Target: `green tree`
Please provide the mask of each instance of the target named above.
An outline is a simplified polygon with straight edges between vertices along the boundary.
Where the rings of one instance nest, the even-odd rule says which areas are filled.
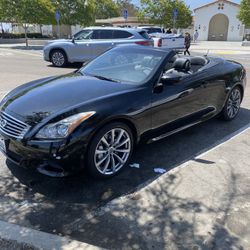
[[[240,21],[248,27],[250,27],[250,0],[242,0],[240,6],[240,11],[238,17]]]
[[[2,35],[4,33],[3,26],[3,20],[4,22],[3,17],[4,16],[3,12],[4,14],[1,3],[2,0],[0,0],[0,19],[1,29]]]
[[[76,25],[78,24],[82,26],[87,26],[95,23],[96,0],[52,0],[52,1],[54,8],[59,10],[61,14],[60,24],[71,25]]]
[[[120,16],[119,6],[112,0],[97,0],[95,4],[95,17],[98,19],[104,19],[109,18],[116,17]]]
[[[138,14],[139,19],[143,21],[143,20],[147,19],[153,23],[156,24],[161,25],[167,28],[171,28],[174,27],[173,12],[174,8],[178,10],[178,14],[175,25],[176,28],[186,28],[190,26],[192,22],[192,12],[188,6],[187,6],[183,0],[141,0],[141,8]]]
[[[1,20],[7,22],[13,22],[22,25],[24,29],[25,33],[26,42],[26,46],[28,46],[28,40],[27,33],[29,24],[49,24],[53,22],[54,18],[54,12],[53,7],[50,0],[11,0],[13,1],[5,0],[0,0],[0,10]]]
[[[123,10],[128,10],[128,15],[129,17],[133,17],[137,16],[138,8],[138,7],[133,4],[131,0],[117,0],[117,4],[119,8],[120,14],[121,17],[123,14]]]

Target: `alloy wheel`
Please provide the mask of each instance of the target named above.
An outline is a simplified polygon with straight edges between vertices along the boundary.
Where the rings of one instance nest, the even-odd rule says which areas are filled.
[[[55,66],[60,67],[64,65],[65,63],[65,57],[63,53],[59,51],[58,51],[54,53],[53,52],[52,58],[52,62]]]
[[[130,155],[131,151],[131,139],[127,131],[121,128],[114,128],[106,133],[100,140],[96,147],[94,157],[94,161],[96,168],[101,174],[106,175],[110,175],[114,174],[120,170],[126,163]]]
[[[235,88],[231,93],[228,100],[227,107],[227,113],[229,118],[232,119],[238,114],[240,108],[241,100],[241,93],[239,89],[237,88]]]

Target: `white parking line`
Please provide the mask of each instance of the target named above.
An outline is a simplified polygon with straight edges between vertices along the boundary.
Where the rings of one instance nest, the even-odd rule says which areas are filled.
[[[0,52],[0,57],[3,56],[11,56],[15,54],[8,52],[7,52]]]
[[[7,53],[12,53],[12,54],[17,53],[27,55],[38,57],[42,57],[42,52],[38,51],[33,51],[36,53],[25,52],[27,51],[21,51],[18,49],[9,49],[1,48],[1,51],[3,52],[0,52],[1,53],[6,53],[5,51],[7,51]]]

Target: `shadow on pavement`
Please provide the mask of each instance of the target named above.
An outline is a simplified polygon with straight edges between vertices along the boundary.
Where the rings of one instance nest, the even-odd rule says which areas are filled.
[[[131,217],[126,217],[126,228],[122,229],[124,221],[114,218],[105,218],[99,223],[94,220],[86,224],[85,228],[67,229],[70,224],[80,218],[87,220],[90,212],[112,200],[138,190],[160,176],[154,172],[154,168],[163,168],[168,171],[173,168],[201,153],[221,143],[225,138],[246,126],[250,123],[250,110],[242,108],[238,118],[230,122],[225,122],[218,119],[214,119],[199,125],[155,143],[139,145],[133,157],[132,162],[141,164],[139,169],[129,167],[116,177],[103,181],[96,181],[83,174],[60,179],[53,179],[42,175],[36,172],[20,168],[7,161],[7,165],[14,177],[0,178],[1,187],[0,194],[14,202],[18,203],[26,201],[29,206],[28,211],[14,216],[16,223],[25,224],[40,230],[53,233],[60,233],[72,236],[79,240],[105,247],[123,248],[136,246],[140,239],[133,239],[130,224],[135,228],[140,228],[138,220],[143,211],[133,211]],[[183,220],[178,222],[171,218],[175,208],[180,206],[193,213],[200,209],[207,209],[211,212],[208,208],[202,208],[203,204],[194,203],[188,200],[178,199],[172,194],[176,184],[173,180],[165,184],[153,195],[153,199],[158,199],[158,207],[148,207],[149,211],[158,219],[148,228],[158,227],[158,231],[161,232],[161,225],[169,228],[172,232],[171,237],[175,237],[179,241],[192,239],[194,229],[192,223]],[[233,243],[237,241],[218,225],[215,225],[218,234],[228,238],[228,242]],[[152,239],[152,247],[158,248],[163,246],[154,245],[154,239]],[[197,243],[200,247],[202,239],[196,238]],[[118,240],[127,239],[127,245]],[[139,246],[145,250],[150,246]],[[161,192],[161,196],[157,196],[157,192]],[[17,192],[15,195],[6,195]],[[125,208],[121,207],[120,212]],[[159,232],[158,237],[162,237]],[[113,222],[110,226],[109,221]],[[158,221],[159,225],[154,224]]]

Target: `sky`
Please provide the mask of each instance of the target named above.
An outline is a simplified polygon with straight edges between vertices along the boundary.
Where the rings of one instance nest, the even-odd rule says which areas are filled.
[[[195,8],[208,3],[216,1],[214,0],[184,0],[187,5],[190,5],[191,10],[193,10]],[[139,5],[140,4],[140,0],[133,0],[133,2],[137,5]],[[240,0],[232,0],[232,2],[239,3],[240,3]]]

